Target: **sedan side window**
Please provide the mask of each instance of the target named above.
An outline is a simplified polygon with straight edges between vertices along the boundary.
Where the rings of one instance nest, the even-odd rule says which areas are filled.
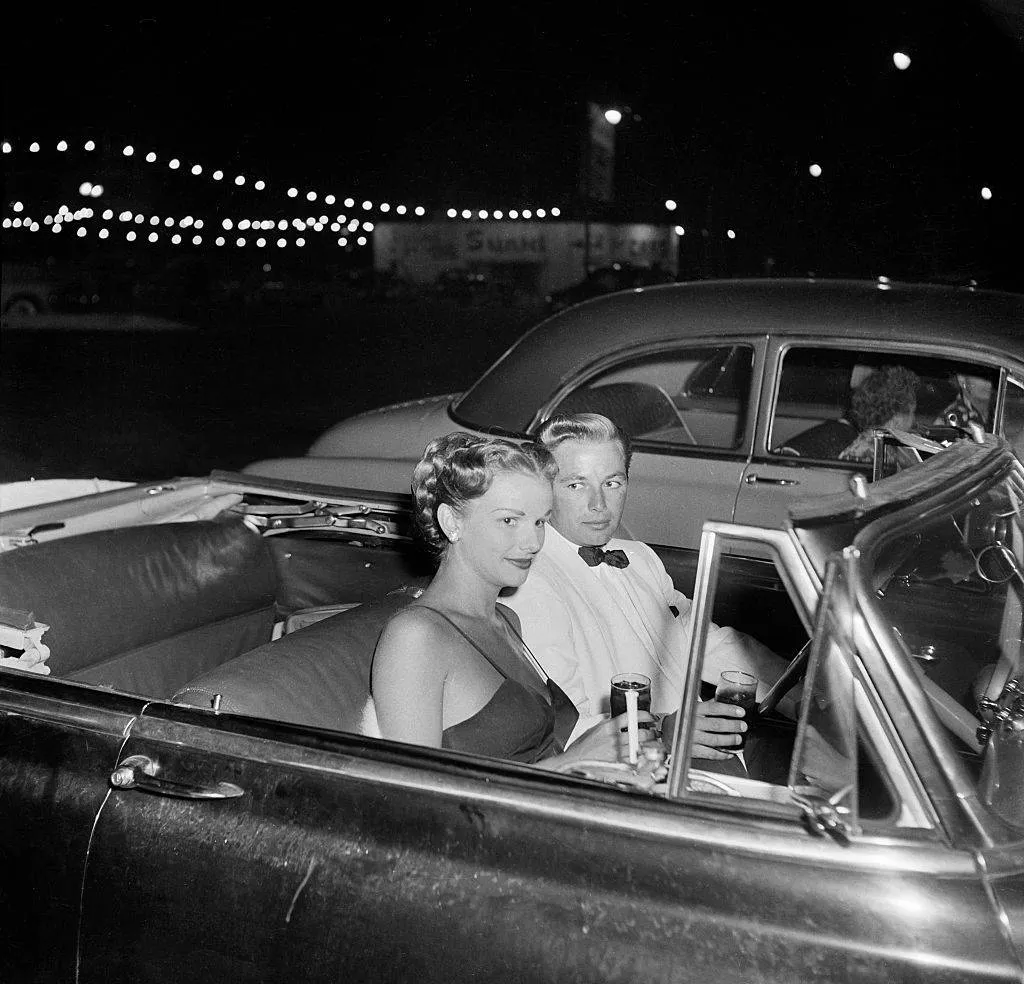
[[[947,415],[955,411],[959,419],[979,421],[988,431],[992,429],[999,370],[954,360],[893,353],[856,351],[828,348],[793,347],[784,353],[778,391],[770,430],[769,447],[773,454],[831,460],[871,462],[870,432],[879,427],[924,433],[947,422]]]
[[[736,345],[679,349],[635,359],[620,364],[592,378],[562,399],[550,412],[596,412],[611,418],[631,439],[666,446],[691,446],[725,449],[738,449],[744,441],[753,363],[753,350],[750,346]]]

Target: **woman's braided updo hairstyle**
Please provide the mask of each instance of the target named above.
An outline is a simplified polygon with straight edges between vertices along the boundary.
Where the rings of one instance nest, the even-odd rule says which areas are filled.
[[[414,503],[414,520],[417,533],[430,552],[436,556],[443,554],[449,542],[438,522],[437,509],[444,502],[458,513],[471,500],[482,496],[489,488],[496,473],[504,471],[534,475],[551,481],[558,470],[551,453],[539,445],[531,443],[521,445],[502,439],[482,437],[463,432],[455,432],[429,442],[414,470],[411,489]]]

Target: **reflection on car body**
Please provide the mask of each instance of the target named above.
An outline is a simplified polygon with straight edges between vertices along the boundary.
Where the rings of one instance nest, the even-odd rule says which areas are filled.
[[[556,312],[570,306],[601,295],[618,291],[672,282],[674,278],[671,272],[661,267],[638,266],[627,263],[616,263],[593,270],[580,282],[552,293],[546,297],[548,311]]]
[[[433,397],[367,412],[335,425],[316,440],[305,457],[259,461],[245,469],[254,474],[406,491],[412,466],[430,439],[459,428],[525,439],[558,410],[593,410],[615,418],[635,442],[624,528],[632,536],[650,543],[697,545],[704,518],[782,526],[790,504],[818,494],[844,490],[852,474],[872,475],[872,467],[862,462],[791,456],[784,448],[793,437],[846,413],[852,391],[871,371],[893,363],[911,370],[920,378],[915,429],[925,433],[955,409],[963,420],[976,419],[989,431],[1014,440],[1024,427],[1024,296],[962,288],[855,281],[795,281],[771,279],[698,282],[649,287],[599,298],[558,313],[530,330],[464,393]],[[675,490],[686,488],[686,508],[679,508]]]
[[[798,505],[786,530],[708,521],[700,550],[659,548],[679,587],[694,599],[693,655],[675,737],[676,756],[664,781],[613,768],[566,776],[492,759],[372,738],[362,717],[376,632],[430,574],[411,541],[408,497],[229,474],[131,487],[0,514],[0,581],[6,649],[0,672],[0,864],[19,875],[0,898],[5,979],[261,981],[362,979],[587,981],[1019,980],[1024,958],[1024,669],[1021,658],[1024,469],[1000,439],[962,440],[892,478]],[[795,726],[773,716],[770,693],[752,738],[783,750],[780,775],[767,779],[726,777],[687,764],[703,639],[711,619],[750,632],[794,659],[780,690],[802,681],[802,712]]]

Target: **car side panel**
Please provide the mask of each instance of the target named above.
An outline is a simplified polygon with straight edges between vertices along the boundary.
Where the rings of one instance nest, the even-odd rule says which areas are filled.
[[[109,790],[107,781],[132,716],[127,699],[36,679],[24,681],[25,673],[0,673],[0,928],[0,981],[74,980],[79,907],[90,835],[94,820]]]
[[[309,733],[305,748],[272,740],[274,731],[219,718],[208,728],[191,726],[177,709],[178,721],[143,720],[124,754],[145,754],[193,781],[228,780],[244,789],[242,797],[218,802],[184,801],[123,789],[112,794],[97,824],[85,890],[80,982],[379,981],[679,982],[822,981],[1003,981],[1013,979],[982,883],[958,858],[940,880],[924,869],[945,856],[936,845],[918,845],[915,871],[902,865],[898,847],[847,848],[810,837],[795,820],[730,815],[716,805],[688,807],[514,768],[491,768],[467,758]]]
[[[699,544],[702,526],[706,519],[728,520],[745,465],[744,457],[694,453],[651,453],[637,448],[630,464],[629,495],[618,535],[652,543],[675,544],[695,547]]]

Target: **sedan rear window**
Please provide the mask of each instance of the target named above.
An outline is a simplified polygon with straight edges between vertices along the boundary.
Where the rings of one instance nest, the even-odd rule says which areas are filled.
[[[596,412],[609,417],[635,441],[641,441],[650,448],[697,447],[737,450],[745,439],[754,350],[745,344],[680,348],[623,362],[591,379],[565,396],[550,412]]]

